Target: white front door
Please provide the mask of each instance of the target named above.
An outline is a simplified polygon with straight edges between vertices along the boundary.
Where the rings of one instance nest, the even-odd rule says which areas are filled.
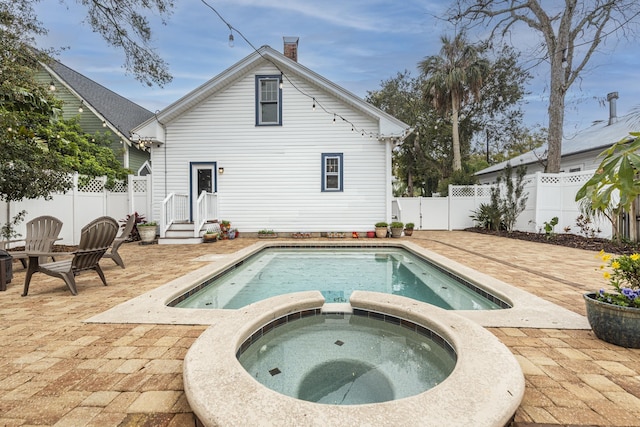
[[[199,195],[204,191],[211,193],[216,192],[216,162],[210,162],[204,163],[196,162],[191,162],[191,188],[190,192],[191,206],[191,221],[194,217],[194,211]]]

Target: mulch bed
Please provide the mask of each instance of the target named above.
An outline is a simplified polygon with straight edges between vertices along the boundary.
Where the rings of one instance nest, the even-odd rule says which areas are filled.
[[[632,244],[628,242],[623,242],[619,243],[612,240],[599,238],[590,238],[579,235],[567,233],[559,233],[548,236],[544,233],[537,233],[517,231],[508,232],[504,231],[495,231],[479,228],[468,228],[464,231],[480,233],[541,243],[558,245],[563,246],[587,250],[598,251],[603,250],[608,253],[617,254],[628,254],[636,252],[640,250],[637,244]]]

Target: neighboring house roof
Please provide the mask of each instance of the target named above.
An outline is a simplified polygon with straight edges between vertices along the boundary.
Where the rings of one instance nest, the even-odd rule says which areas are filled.
[[[106,121],[110,128],[131,145],[130,131],[136,126],[154,116],[152,112],[112,91],[57,61],[53,60],[50,64],[44,65],[48,72],[54,75],[90,109],[99,117]]]
[[[287,84],[286,75],[290,74],[303,79],[332,95],[353,108],[378,121],[381,138],[390,138],[402,141],[412,130],[408,125],[368,103],[352,93],[339,86],[268,46],[263,46],[221,73],[168,106],[156,114],[156,116],[133,130],[144,138],[152,138],[163,143],[161,135],[157,135],[159,128],[152,123],[157,120],[161,123],[165,124],[173,120],[214,94],[229,86],[263,61],[270,62],[285,74],[284,84]]]
[[[636,113],[631,113],[620,118],[615,122],[611,124],[606,121],[597,122],[590,127],[576,134],[570,138],[563,138],[561,153],[561,157],[587,152],[594,151],[598,154],[615,143],[630,135],[628,134],[633,131],[640,131],[640,114]],[[482,175],[503,170],[508,163],[514,166],[534,164],[546,159],[547,155],[546,145],[536,149],[489,167],[475,173],[475,175]]]

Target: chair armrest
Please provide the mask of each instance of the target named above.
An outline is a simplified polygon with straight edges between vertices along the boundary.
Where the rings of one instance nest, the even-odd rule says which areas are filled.
[[[8,244],[16,243],[21,242],[25,242],[25,240],[23,239],[19,239],[17,240],[4,240],[0,241],[0,249],[6,249]]]
[[[31,251],[27,251],[26,254],[30,257],[53,257],[68,256],[72,256],[76,253],[74,252],[51,252]]]

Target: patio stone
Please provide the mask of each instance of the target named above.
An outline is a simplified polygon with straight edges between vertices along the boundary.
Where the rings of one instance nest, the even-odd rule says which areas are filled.
[[[87,319],[208,264],[205,257],[232,253],[259,240],[240,238],[211,245],[152,245],[124,244],[119,250],[128,268],[123,270],[108,259],[102,264],[109,285],[105,287],[91,272],[77,276],[78,296],[72,296],[61,280],[38,274],[34,275],[28,297],[20,297],[25,269],[15,262],[14,277],[6,291],[0,293],[0,346],[0,426],[66,425],[106,427],[147,425],[173,427],[194,426],[194,418],[183,390],[182,361],[188,349],[206,327],[199,325],[114,324],[84,323]],[[582,426],[640,427],[640,349],[625,349],[600,341],[588,330],[516,328],[489,328],[516,356],[525,374],[526,390],[513,427]],[[582,294],[602,287],[602,278],[597,269],[597,253],[593,252],[460,231],[417,231],[407,240],[583,315],[585,311]]]

